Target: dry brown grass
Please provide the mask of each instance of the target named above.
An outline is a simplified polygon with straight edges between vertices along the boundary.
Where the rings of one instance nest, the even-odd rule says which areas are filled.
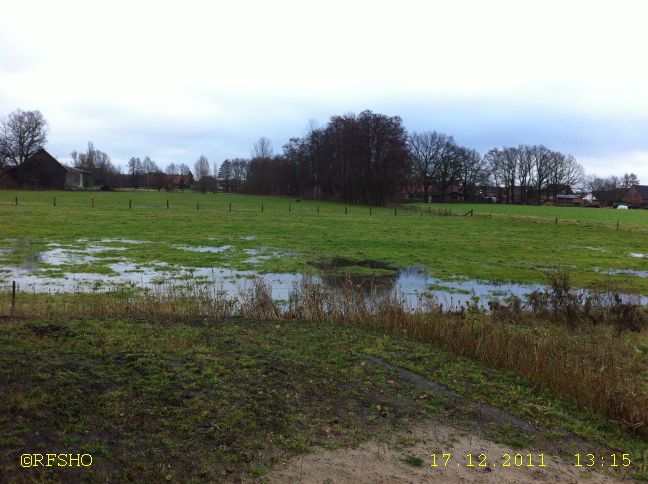
[[[586,408],[641,434],[648,435],[648,393],[642,380],[646,368],[621,336],[618,325],[588,323],[586,318],[578,325],[566,325],[549,306],[530,308],[515,302],[488,312],[471,305],[448,312],[433,301],[422,299],[414,310],[408,309],[397,293],[380,297],[354,286],[350,279],[340,288],[332,288],[305,277],[294,289],[287,304],[280,308],[272,299],[270,288],[263,279],[258,279],[237,297],[230,297],[204,286],[178,288],[171,286],[139,293],[63,294],[20,294],[12,312],[10,298],[3,295],[0,313],[6,317],[58,319],[73,318],[128,318],[162,322],[170,320],[199,321],[238,317],[257,320],[301,320],[370,326],[422,342],[429,342],[460,355],[478,360],[490,366],[516,372],[538,386],[581,407]],[[582,310],[594,314],[591,306]],[[605,307],[596,307],[597,311],[604,313]],[[639,337],[648,336],[644,328]]]

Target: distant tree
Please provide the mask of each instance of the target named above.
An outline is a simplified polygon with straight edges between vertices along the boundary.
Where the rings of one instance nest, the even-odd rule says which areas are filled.
[[[72,158],[74,166],[92,172],[96,182],[109,185],[117,185],[119,172],[117,168],[112,164],[110,156],[100,150],[95,148],[93,143],[89,140],[87,148],[85,153],[80,153],[74,150],[70,155]]]
[[[555,188],[561,186],[568,186],[574,190],[579,190],[583,188],[585,183],[585,174],[583,168],[572,155],[569,155],[558,152],[552,152],[553,156],[553,161],[548,179],[549,185]],[[552,193],[554,199],[557,193]]]
[[[249,161],[245,159],[240,158],[236,158],[231,161],[231,186],[233,192],[241,193],[243,191],[243,187],[247,180],[247,176],[249,168]]]
[[[622,181],[618,176],[600,177],[594,174],[593,174],[586,177],[585,185],[586,189],[592,192],[599,191],[597,192],[606,191],[613,191],[617,189],[622,187]]]
[[[214,179],[214,185],[213,189],[214,193],[218,190],[218,174],[219,170],[218,168],[218,164],[215,160],[213,163],[212,170],[212,175]]]
[[[504,188],[505,200],[508,203],[515,203],[515,183],[517,178],[518,160],[518,148],[505,147],[501,149],[493,148],[486,154],[485,159],[496,186]]]
[[[27,158],[46,145],[47,138],[48,124],[40,111],[23,111],[19,109],[0,119],[0,167],[7,166],[21,166]]]
[[[448,188],[459,179],[461,158],[462,154],[459,146],[455,144],[454,140],[450,135],[442,145],[438,156],[435,160],[433,170],[434,175],[433,180],[439,189],[443,201],[446,201],[447,192]]]
[[[208,187],[209,183],[207,179],[210,175],[210,165],[208,159],[202,154],[196,161],[194,165],[195,170],[194,170],[201,192],[205,193]]]
[[[450,145],[452,138],[444,134],[433,131],[419,133],[415,132],[408,137],[408,147],[411,163],[412,181],[418,185],[423,189],[425,202],[429,200],[428,195],[431,188],[435,180],[435,171],[441,159],[443,153]]]
[[[641,184],[636,174],[632,173],[624,173],[624,174],[621,178],[620,183],[622,188],[629,188],[633,186],[633,185],[637,185]]]
[[[142,173],[143,173],[141,160],[137,157],[131,157],[128,162],[128,167],[130,178],[130,183],[132,188],[137,188],[141,185],[142,179]]]
[[[192,174],[190,169],[189,166],[183,163],[180,163],[178,166],[178,174],[185,176]],[[193,174],[192,177],[193,179]]]
[[[229,159],[225,159],[221,165],[217,176],[219,183],[222,188],[224,192],[228,193],[231,191],[232,179],[232,164]]]
[[[176,164],[173,162],[166,166],[165,173],[169,175],[177,175],[178,173],[178,168]]]
[[[167,187],[167,177],[164,172],[158,169],[154,172],[149,174],[150,180],[150,186],[158,190],[159,191],[163,188]]]
[[[146,188],[150,188],[152,183],[152,179],[153,175],[159,171],[157,164],[147,155],[142,162],[141,166],[144,185]]]
[[[475,194],[477,187],[481,186],[487,183],[488,179],[488,174],[486,166],[480,154],[475,150],[463,147],[458,147],[456,151],[458,158],[458,179],[464,199],[470,198],[470,196]]]
[[[268,138],[261,138],[252,149],[253,158],[242,166],[246,168],[245,189],[248,193],[289,195],[378,204],[384,204],[397,198],[406,185],[409,170],[406,132],[399,116],[392,117],[363,110],[359,115],[351,114],[331,117],[327,125],[321,128],[311,125],[304,138],[293,138],[284,147],[283,154],[273,156]]]
[[[261,137],[258,141],[254,143],[252,155],[253,158],[258,158],[267,159],[271,158],[273,154],[273,150],[271,144],[270,139],[266,137]]]
[[[531,147],[524,145],[520,145],[517,149],[517,177],[520,189],[520,197],[518,201],[521,203],[525,203],[529,202],[529,188],[533,180],[534,166],[534,160],[533,151]]]

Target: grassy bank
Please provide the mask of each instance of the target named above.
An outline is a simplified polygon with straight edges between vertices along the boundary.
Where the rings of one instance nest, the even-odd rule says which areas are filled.
[[[276,462],[319,445],[329,448],[351,445],[426,420],[484,433],[487,437],[517,447],[527,447],[573,459],[572,452],[629,452],[634,465],[628,470],[636,477],[648,477],[645,458],[647,442],[561,400],[554,399],[513,373],[498,371],[430,345],[399,336],[389,336],[377,328],[296,321],[252,321],[248,319],[167,321],[115,318],[58,319],[52,318],[4,318],[0,327],[0,429],[0,474],[6,480],[55,479],[77,481],[82,477],[93,481],[118,480],[233,480],[242,475],[262,477]],[[83,470],[44,468],[27,470],[18,468],[18,455],[24,452],[72,452],[92,453],[94,466]],[[449,406],[444,395],[422,390],[398,377],[397,367],[409,368],[468,397]],[[480,425],[480,404],[493,404],[533,424],[531,429],[498,422]]]
[[[489,214],[490,206],[448,206],[454,211],[475,208],[476,217],[442,217],[416,209],[375,208],[366,207],[269,197],[136,191],[107,193],[69,192],[25,192],[1,191],[0,196],[0,239],[4,248],[0,255],[4,265],[22,265],[32,262],[38,268],[62,276],[68,271],[110,273],[108,265],[126,256],[129,261],[141,264],[161,262],[184,267],[223,267],[271,272],[316,272],[313,262],[343,257],[356,262],[347,268],[352,271],[367,272],[362,261],[377,260],[396,268],[414,265],[424,267],[440,278],[449,279],[459,276],[490,281],[543,282],[547,269],[557,265],[570,269],[575,284],[582,287],[592,284],[648,295],[648,278],[629,273],[606,275],[607,270],[648,271],[648,257],[640,257],[646,251],[643,239],[648,228],[648,213],[644,211],[619,212],[610,210],[567,209],[552,207],[493,207],[495,217]],[[63,244],[82,251],[94,242],[115,248],[95,254],[92,262],[53,266],[33,260],[36,254],[52,248],[49,243]],[[186,248],[226,247],[222,252],[197,252]],[[267,256],[252,262],[249,251],[264,250]],[[114,239],[131,239],[147,243],[135,244]],[[615,218],[621,218],[620,230],[616,231]],[[558,225],[553,224],[554,217],[561,219]]]

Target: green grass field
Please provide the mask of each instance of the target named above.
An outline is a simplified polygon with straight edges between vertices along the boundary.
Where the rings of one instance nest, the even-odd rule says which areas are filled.
[[[489,440],[573,460],[573,452],[628,453],[633,466],[621,470],[637,477],[648,478],[648,443],[568,404],[550,397],[514,375],[495,370],[424,344],[389,335],[373,328],[301,322],[197,321],[192,323],[148,321],[87,319],[4,321],[0,326],[0,474],[9,482],[74,480],[136,482],[185,481],[200,482],[235,482],[240,475],[261,477],[273,466],[292,455],[312,451],[317,445],[329,449],[351,446],[368,439],[377,439],[424,421],[425,425],[453,425],[457,432],[483,436]],[[71,449],[93,455],[93,467],[77,470],[50,468],[20,469],[16,460],[21,452],[65,452]],[[405,377],[397,368],[407,368],[466,397],[458,399]],[[491,405],[505,410],[503,414],[493,413]],[[427,462],[429,455],[414,456]],[[531,431],[523,422],[534,422]]]
[[[344,257],[353,261],[378,260],[397,268],[420,266],[441,279],[460,277],[490,281],[533,283],[545,283],[547,270],[559,266],[570,272],[573,284],[583,287],[593,284],[622,291],[648,294],[648,278],[639,276],[648,269],[648,257],[633,256],[648,254],[648,212],[602,209],[484,205],[443,205],[454,213],[463,213],[474,208],[475,216],[437,216],[438,207],[404,205],[395,214],[393,208],[373,208],[369,207],[255,196],[144,191],[102,193],[96,192],[57,192],[1,191],[0,196],[0,243],[6,248],[0,254],[4,265],[20,265],[48,247],[48,243],[69,244],[80,249],[103,239],[125,238],[149,242],[145,244],[128,244],[127,259],[142,264],[161,262],[184,267],[221,267],[269,272],[315,272],[309,262]],[[61,277],[65,271],[109,273],[108,264],[125,255],[118,250],[124,243],[115,241],[105,243],[116,248],[98,254],[92,263],[51,266],[40,264],[41,268]],[[231,247],[218,253],[188,251],[185,247],[224,246]],[[253,263],[249,262],[249,250],[262,249],[269,255]],[[377,271],[360,265],[347,268],[355,272]],[[604,274],[608,270],[635,271],[640,273]]]

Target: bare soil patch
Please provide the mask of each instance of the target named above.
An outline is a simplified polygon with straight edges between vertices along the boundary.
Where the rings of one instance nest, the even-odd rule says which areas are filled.
[[[425,483],[429,482],[464,483],[530,483],[547,482],[578,483],[582,482],[595,483],[625,482],[623,478],[602,474],[573,464],[553,455],[545,455],[546,467],[502,466],[504,454],[538,455],[538,451],[530,449],[515,449],[472,434],[461,433],[452,427],[436,423],[418,426],[410,432],[394,436],[391,440],[384,442],[369,442],[352,449],[327,450],[320,448],[309,454],[296,456],[277,466],[264,477],[270,482],[331,484],[336,483]],[[482,453],[487,455],[488,467],[468,467],[466,453],[475,456]],[[422,460],[420,466],[413,466],[404,461],[410,455]],[[447,466],[442,466],[444,459],[439,460],[442,453],[452,454]],[[430,467],[434,462],[430,456],[437,453],[437,467]]]

